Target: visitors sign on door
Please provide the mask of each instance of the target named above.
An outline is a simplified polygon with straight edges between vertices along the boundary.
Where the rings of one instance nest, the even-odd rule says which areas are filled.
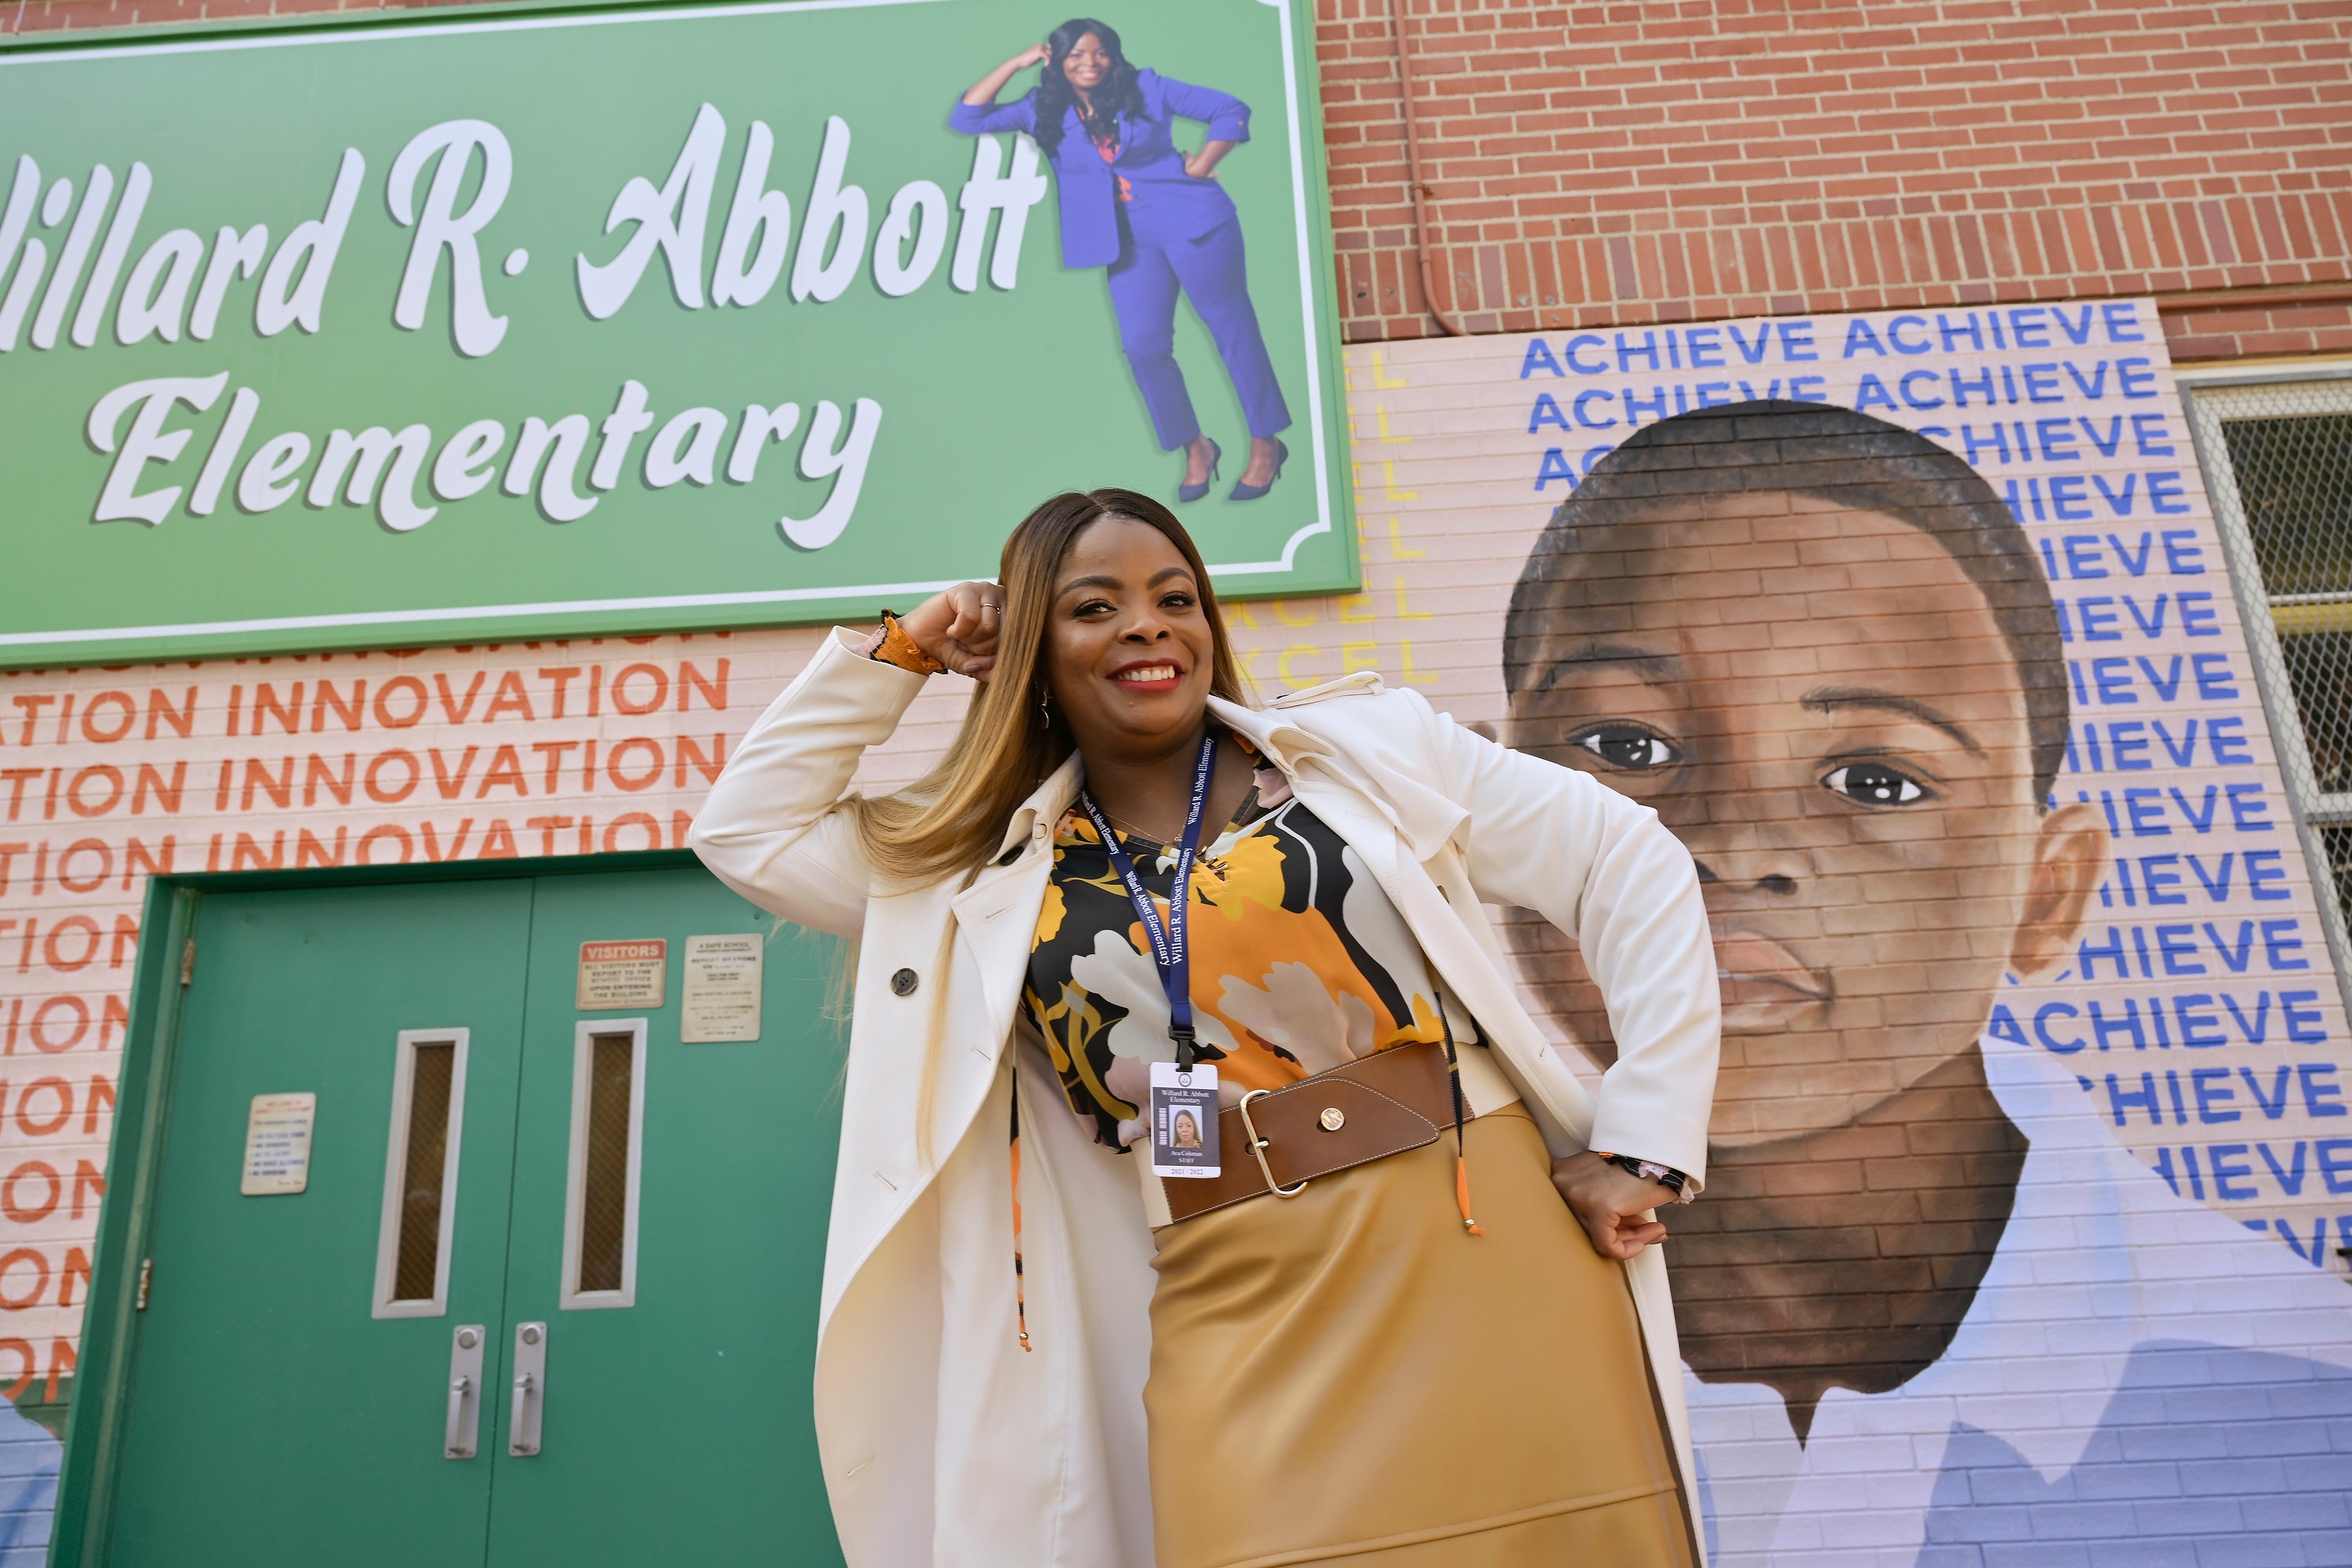
[[[1236,214],[1216,244],[1232,265],[1136,302],[1137,256],[1087,248],[1071,225],[1090,215],[1105,235],[1146,234],[1150,189],[1056,192],[1060,166],[1024,131],[949,124],[967,89],[1061,19],[1005,0],[877,0],[829,6],[754,5],[363,26],[0,53],[0,410],[11,594],[0,609],[0,661],[26,663],[866,616],[946,581],[989,574],[1010,524],[1055,489],[1118,484],[1173,499],[1192,434],[1217,442],[1236,479],[1252,437],[1278,434],[1295,458],[1269,495],[1235,502],[1222,482],[1186,512],[1227,590],[1315,591],[1353,584],[1332,381],[1328,247],[1305,28],[1297,6],[1224,0],[1108,17],[1131,64],[1204,89],[1175,101],[1175,144],[1240,141],[1191,197]],[[1272,372],[1235,369],[1234,321],[1254,316]],[[1033,66],[998,95],[1009,109],[1038,82]],[[1228,100],[1240,108],[1198,124],[1181,115]]]
[[[591,941],[581,943],[574,1006],[580,1011],[604,1011],[635,1008],[659,1008],[665,1000],[667,944],[666,939]]]

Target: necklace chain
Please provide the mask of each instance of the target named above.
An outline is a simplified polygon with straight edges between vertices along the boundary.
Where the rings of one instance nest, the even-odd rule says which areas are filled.
[[[1169,840],[1141,828],[1101,806],[1097,800],[1097,805],[1108,819],[1131,835],[1141,837],[1153,844],[1164,846]]]
[[[1165,837],[1155,835],[1112,813],[1097,800],[1095,805],[1114,826],[1125,829],[1127,833],[1164,847],[1171,841]],[[1234,815],[1237,817],[1255,797],[1255,786],[1245,795],[1242,805]]]
[[[1094,803],[1107,819],[1130,835],[1140,837],[1155,845],[1166,847],[1172,840],[1142,828],[1110,811],[1097,800]],[[1255,797],[1255,784],[1244,796],[1242,806],[1236,808],[1235,816]]]

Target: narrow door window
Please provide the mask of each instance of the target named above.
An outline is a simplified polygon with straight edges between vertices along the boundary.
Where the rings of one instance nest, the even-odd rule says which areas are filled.
[[[559,1304],[565,1310],[634,1306],[646,1024],[639,1019],[582,1022],[576,1033],[562,1277]]]
[[[403,1030],[396,1037],[394,1093],[388,1139],[373,1315],[379,1318],[440,1316],[446,1313],[450,1248],[459,1163],[467,1029]]]

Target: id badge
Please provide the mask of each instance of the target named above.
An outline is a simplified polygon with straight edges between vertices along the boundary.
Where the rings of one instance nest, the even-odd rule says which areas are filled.
[[[1166,1178],[1214,1178],[1221,1173],[1218,1127],[1217,1074],[1213,1065],[1197,1064],[1190,1072],[1181,1072],[1173,1062],[1155,1062],[1150,1068],[1149,1131],[1153,1174]]]

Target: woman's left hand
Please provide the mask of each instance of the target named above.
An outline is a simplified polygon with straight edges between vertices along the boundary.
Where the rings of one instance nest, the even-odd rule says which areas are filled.
[[[1187,156],[1184,164],[1185,172],[1191,177],[1197,179],[1214,179],[1216,161],[1204,151]]]
[[[1648,1215],[1651,1211],[1675,1201],[1675,1194],[1662,1185],[1643,1180],[1587,1151],[1551,1163],[1553,1183],[1587,1233],[1596,1252],[1604,1258],[1628,1261],[1654,1243],[1664,1240],[1667,1227]]]

